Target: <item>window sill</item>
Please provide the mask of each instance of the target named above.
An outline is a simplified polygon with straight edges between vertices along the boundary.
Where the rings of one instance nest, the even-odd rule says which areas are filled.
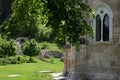
[[[98,42],[92,41],[94,42],[91,42],[87,45],[112,45],[113,43],[113,41],[104,41]]]

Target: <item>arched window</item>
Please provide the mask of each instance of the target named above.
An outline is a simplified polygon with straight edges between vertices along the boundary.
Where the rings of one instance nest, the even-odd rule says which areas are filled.
[[[109,18],[108,14],[105,14],[103,21],[103,41],[109,41]]]
[[[109,35],[110,37],[109,33],[110,31],[109,24],[110,20],[109,19],[109,15],[108,14],[104,14],[103,10],[101,10],[101,14],[98,14],[96,17],[96,31],[95,29],[96,33],[95,36],[96,34],[96,39],[94,40],[99,41],[109,41]]]
[[[111,15],[110,15],[108,10],[106,9],[101,9],[101,8],[97,10],[96,13],[96,17],[93,22],[93,24],[95,31],[95,36],[94,34],[95,38],[94,36],[94,41],[99,42],[108,41],[112,41],[112,19]]]
[[[96,20],[96,33],[97,37],[96,35],[96,41],[100,41],[101,39],[101,19],[100,15],[97,15]]]
[[[110,19],[109,21],[109,15],[107,14],[103,15],[105,16],[97,15],[96,18],[96,31],[95,29],[96,33],[96,41],[109,41],[109,29],[110,31],[109,27],[109,23]]]
[[[92,23],[91,24],[93,25],[95,32],[94,37],[94,41],[97,42],[102,42],[111,41],[109,42],[113,41],[113,37],[112,33],[113,29],[112,27],[113,21],[113,14],[111,8],[106,4],[102,2],[97,3],[94,7],[95,13],[96,11],[96,18],[94,18]]]

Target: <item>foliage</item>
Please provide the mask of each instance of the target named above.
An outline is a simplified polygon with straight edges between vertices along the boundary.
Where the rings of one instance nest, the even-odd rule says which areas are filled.
[[[12,56],[16,55],[17,51],[16,53],[16,49],[17,49],[15,44],[14,41],[14,40],[7,41],[4,39],[0,39],[0,43],[1,41],[0,46],[0,55],[1,57]]]
[[[52,27],[54,32],[56,32],[55,36],[56,35],[59,36],[61,40],[65,40],[66,36],[68,39],[68,41],[74,44],[75,43],[80,39],[78,38],[82,35],[86,35],[84,34],[88,35],[92,33],[93,33],[93,31],[92,27],[91,27],[87,24],[87,20],[91,13],[92,15],[93,11],[87,4],[86,4],[82,2],[84,0],[42,0],[40,1],[44,3],[43,6],[44,10],[42,11],[44,16],[46,14],[48,22],[47,20],[46,25],[46,26],[50,26]]]
[[[40,16],[39,18],[37,14],[36,13],[36,11],[34,14],[35,9],[31,2],[32,1],[27,0],[23,1],[24,0],[14,0],[13,4],[12,4],[13,6],[12,7],[13,13],[10,18],[9,18],[0,25],[0,33],[1,33],[3,38],[12,39],[10,38],[14,39],[13,38],[15,39],[19,37],[28,37],[30,39],[34,38],[40,41],[43,40],[45,40],[50,37],[49,36],[51,33],[51,29],[49,28],[44,27],[44,25],[39,24],[40,20]],[[33,10],[34,10],[33,12],[32,10]]]
[[[42,42],[38,44],[40,45],[38,46],[42,49],[45,49],[49,51],[59,51],[57,52],[63,53],[63,46],[62,45],[58,45],[54,43]]]
[[[25,43],[22,45],[22,49],[24,54],[30,56],[30,57],[35,56],[39,54],[40,50],[37,45],[37,42],[33,39],[29,40],[31,41]]]
[[[36,24],[35,25],[35,21],[34,18],[30,16],[29,20],[26,20],[26,23],[19,23],[17,19],[15,18],[17,17],[11,17],[9,20],[9,21],[3,23],[0,28],[1,29],[1,33],[3,36],[7,36],[8,37],[4,37],[8,39],[12,38],[16,39],[14,38],[22,37],[35,38],[38,34],[38,28]]]
[[[93,29],[87,23],[88,16],[90,16],[90,14],[93,14],[93,11],[87,4],[83,3],[83,0],[14,0],[12,7],[13,13],[10,20],[9,24],[20,27],[24,27],[21,29],[24,30],[23,28],[26,28],[27,25],[29,29],[31,25],[32,26],[36,28],[37,23],[36,23],[39,17],[40,22],[46,26],[51,27],[52,27],[53,33],[56,33],[53,35],[59,37],[59,40],[65,40],[66,36],[68,38],[69,42],[73,43],[73,44],[77,42],[78,41],[80,36],[85,34],[88,35],[93,33]],[[32,31],[28,31],[28,33],[34,36],[35,36],[34,32],[32,33],[31,34]],[[6,32],[8,33],[6,34],[11,34],[12,31],[10,33]],[[9,28],[13,29],[12,27]],[[4,29],[6,29],[5,26]],[[30,29],[32,30],[34,28]],[[18,32],[19,34],[19,31]]]
[[[17,56],[12,56],[4,58],[0,58],[0,65],[12,64],[16,64],[27,63],[36,63],[36,61],[35,60],[31,61],[30,60],[28,56],[21,56],[15,55]]]
[[[48,19],[47,25],[52,27],[54,31],[54,32],[58,32],[55,34],[59,34],[56,36],[62,37],[59,39],[63,40],[61,39],[65,40],[65,37],[67,37],[69,42],[73,43],[73,44],[77,42],[78,41],[80,36],[85,34],[87,35],[93,32],[92,27],[90,27],[87,23],[87,19],[86,21],[87,17],[94,11],[86,4],[82,3],[82,0],[75,0],[77,1],[71,0],[64,0],[66,1],[62,0],[43,0],[44,2],[44,8],[46,13],[42,13],[46,15],[47,15],[47,19]]]
[[[40,41],[47,41],[50,36],[52,33],[52,29],[48,27],[45,27],[45,25],[39,24],[38,27],[39,31],[38,32],[37,40]]]

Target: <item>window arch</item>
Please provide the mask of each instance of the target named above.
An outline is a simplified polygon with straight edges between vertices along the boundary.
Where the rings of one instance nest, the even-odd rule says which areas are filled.
[[[94,8],[96,12],[96,17],[93,21],[94,31],[95,29],[94,40],[96,42],[101,42],[108,41],[112,41],[112,17],[113,19],[112,11],[109,6],[104,3],[98,3],[100,4],[96,4],[98,5],[94,7],[96,8]]]

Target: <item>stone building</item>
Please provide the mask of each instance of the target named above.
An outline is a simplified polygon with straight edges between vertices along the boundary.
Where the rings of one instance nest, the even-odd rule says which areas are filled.
[[[65,72],[67,72],[68,76],[69,76],[73,79],[71,80],[120,80],[120,0],[86,0],[86,4],[87,3],[95,10],[96,14],[96,18],[90,20],[91,25],[93,26],[95,31],[94,38],[95,39],[91,39],[84,37],[86,39],[86,43],[84,44],[80,44],[80,51],[78,52],[77,53],[74,49],[74,47],[64,49],[66,50],[65,59]]]

